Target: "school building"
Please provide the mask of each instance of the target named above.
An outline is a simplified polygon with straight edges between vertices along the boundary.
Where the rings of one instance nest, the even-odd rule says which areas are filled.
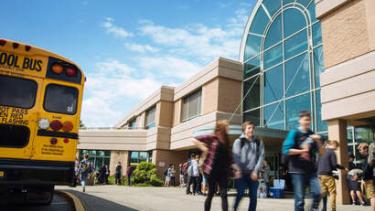
[[[360,142],[372,142],[374,139],[372,129],[375,125],[375,0],[258,0],[249,15],[241,43],[239,61],[220,58],[212,62],[195,75],[177,87],[162,86],[111,129],[81,129],[80,134],[80,142],[78,146],[82,153],[89,153],[98,165],[105,163],[109,164],[112,173],[117,162],[121,161],[124,167],[144,161],[155,162],[160,176],[169,163],[177,165],[186,160],[195,149],[192,143],[193,138],[198,132],[212,129],[216,120],[229,119],[231,124],[230,137],[232,141],[241,134],[240,126],[243,121],[248,120],[254,121],[258,126],[255,134],[264,141],[266,148],[266,159],[270,161],[273,176],[277,177],[280,158],[280,147],[288,131],[298,125],[298,112],[306,109],[312,113],[312,129],[323,136],[341,142],[340,148],[337,154],[339,162],[347,166],[348,153],[352,153],[358,157],[356,147]],[[338,181],[338,203],[349,203],[349,198],[345,178]]]

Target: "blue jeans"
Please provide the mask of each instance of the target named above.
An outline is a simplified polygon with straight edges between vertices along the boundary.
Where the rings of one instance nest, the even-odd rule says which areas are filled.
[[[235,180],[235,184],[237,191],[237,193],[234,205],[234,210],[236,211],[242,198],[244,195],[245,189],[248,188],[249,190],[249,195],[250,201],[248,209],[248,211],[254,211],[256,210],[257,200],[257,190],[260,182],[251,180],[250,175],[248,174],[244,174],[242,177],[242,178]]]
[[[320,191],[320,184],[316,174],[303,174],[291,173],[292,180],[294,193],[295,205],[295,211],[304,211],[304,206],[305,190],[307,185],[309,185],[311,190],[313,200],[312,207],[314,209],[318,209],[321,196]]]

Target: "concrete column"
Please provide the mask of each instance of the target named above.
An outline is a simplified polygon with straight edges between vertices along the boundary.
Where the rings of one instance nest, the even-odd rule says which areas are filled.
[[[337,158],[337,162],[342,165],[347,167],[348,165],[348,149],[347,144],[348,146],[347,139],[347,122],[344,120],[332,120],[328,121],[328,136],[330,140],[336,140],[340,143],[340,147],[339,148],[336,152]],[[346,178],[346,173],[342,171],[338,171],[340,172],[339,180],[336,180],[337,198],[337,203],[340,204],[348,204],[350,203],[349,192],[347,187]]]
[[[126,170],[129,164],[128,161],[128,151],[118,151],[113,150],[112,152],[111,150],[110,164],[109,169],[110,167],[110,175],[114,175],[115,173],[115,169],[118,162],[120,161],[122,166],[122,175],[126,175]]]

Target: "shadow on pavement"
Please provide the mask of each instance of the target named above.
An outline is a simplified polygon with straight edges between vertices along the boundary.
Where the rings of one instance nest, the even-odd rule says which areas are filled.
[[[63,191],[69,192],[73,194],[79,198],[83,203],[86,208],[87,211],[106,211],[104,210],[111,211],[138,211],[138,210],[119,204],[111,201],[94,196],[84,193],[73,190],[65,190]]]

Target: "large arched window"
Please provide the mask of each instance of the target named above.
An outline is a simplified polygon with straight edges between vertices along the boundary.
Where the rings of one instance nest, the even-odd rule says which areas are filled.
[[[264,127],[287,130],[297,127],[298,121],[298,113],[302,110],[310,110],[313,118],[312,125],[313,129],[323,132],[327,130],[326,125],[321,119],[320,91],[319,76],[323,69],[322,47],[320,23],[315,16],[315,0],[258,0],[248,21],[241,45],[241,59],[244,64],[244,99],[243,110],[244,120],[251,120]]]

